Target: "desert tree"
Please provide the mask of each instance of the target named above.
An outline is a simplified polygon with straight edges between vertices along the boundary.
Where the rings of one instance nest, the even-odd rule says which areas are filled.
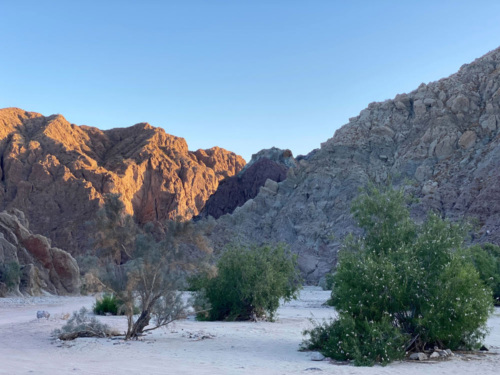
[[[193,272],[204,258],[201,254],[200,249],[207,253],[210,249],[197,225],[191,222],[171,221],[161,224],[147,224],[141,229],[134,224],[133,218],[125,214],[123,204],[116,203],[119,197],[113,196],[107,200],[97,220],[106,225],[96,226],[98,229],[96,245],[105,244],[105,251],[101,253],[114,255],[101,270],[99,277],[108,290],[114,294],[121,303],[121,308],[127,319],[128,324],[126,339],[136,338],[146,332],[164,326],[186,314],[186,306],[179,291],[185,278],[186,273]],[[116,262],[116,254],[120,254],[121,262]],[[138,308],[139,313],[137,318],[134,314]]]

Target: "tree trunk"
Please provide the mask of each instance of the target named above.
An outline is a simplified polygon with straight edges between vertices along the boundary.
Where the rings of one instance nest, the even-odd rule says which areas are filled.
[[[128,340],[129,339],[138,337],[149,324],[151,318],[149,310],[144,310],[141,314],[135,323],[134,323],[132,327],[127,333],[126,339]]]

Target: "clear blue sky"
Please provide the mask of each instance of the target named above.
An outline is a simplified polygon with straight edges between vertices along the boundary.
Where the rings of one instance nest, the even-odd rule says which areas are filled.
[[[207,148],[217,145],[236,152],[248,160],[253,152],[273,146],[291,149],[295,155],[307,153],[332,136],[336,130],[373,101],[381,101],[417,88],[420,83],[433,81],[454,73],[462,64],[470,62],[500,45],[500,1],[403,1],[320,1],[316,0],[248,1],[124,1],[42,1],[0,0],[0,108],[14,106],[48,115],[61,112],[71,123],[91,125],[102,129],[129,126],[142,121],[162,127],[169,133],[186,138],[190,149]]]

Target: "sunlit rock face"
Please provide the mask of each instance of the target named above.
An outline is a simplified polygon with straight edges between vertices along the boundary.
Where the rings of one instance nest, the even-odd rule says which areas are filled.
[[[335,264],[338,250],[346,234],[357,230],[350,214],[351,201],[368,182],[385,183],[390,176],[394,185],[403,186],[420,200],[412,205],[412,215],[421,221],[431,209],[452,220],[460,220],[465,217],[478,218],[479,230],[473,241],[500,243],[500,48],[469,64],[465,65],[455,74],[439,81],[420,85],[416,90],[379,103],[372,103],[357,116],[352,118],[318,149],[298,162],[298,166],[290,169],[286,179],[278,184],[261,188],[260,193],[230,214],[219,217],[212,239],[221,245],[235,238],[250,242],[286,242],[299,257],[300,266],[308,282],[315,282]]]
[[[33,230],[50,238],[55,245],[77,255],[88,243],[89,234],[85,223],[90,220],[103,202],[103,196],[108,193],[120,193],[128,213],[134,214],[139,223],[180,217],[187,219],[199,213],[208,198],[217,188],[221,180],[239,172],[245,164],[244,159],[233,153],[217,147],[207,150],[189,151],[185,140],[168,134],[162,129],[143,123],[127,128],[120,128],[104,131],[93,127],[72,125],[61,115],[45,116],[15,108],[0,109],[0,209],[17,208],[24,212]]]

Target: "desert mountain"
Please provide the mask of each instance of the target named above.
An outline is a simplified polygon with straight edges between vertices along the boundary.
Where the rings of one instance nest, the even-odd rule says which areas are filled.
[[[403,186],[420,199],[412,208],[414,217],[421,220],[431,209],[454,221],[469,217],[478,218],[480,229],[474,241],[500,243],[500,49],[496,49],[470,64],[464,65],[456,74],[436,82],[421,85],[411,93],[397,95],[394,99],[371,104],[336,132],[334,136],[288,171],[287,179],[279,183],[268,180],[257,196],[234,210],[233,214],[220,216],[212,238],[214,242],[223,242],[239,236],[242,241],[287,242],[299,256],[299,263],[309,282],[316,281],[335,264],[337,251],[346,234],[357,230],[350,214],[350,202],[358,193],[358,189],[370,182],[385,182],[390,175],[396,185]]]
[[[105,193],[121,193],[128,213],[135,215],[139,223],[181,217],[187,219],[199,213],[208,198],[217,188],[220,181],[239,172],[245,164],[244,159],[233,153],[217,147],[206,150],[189,151],[185,140],[168,134],[162,129],[143,123],[126,128],[119,128],[103,131],[93,127],[72,125],[61,115],[45,116],[15,108],[0,109],[0,210],[16,208],[24,212],[33,231],[50,238],[53,244],[76,255],[83,246],[87,245],[89,236],[84,225],[98,209]]]

